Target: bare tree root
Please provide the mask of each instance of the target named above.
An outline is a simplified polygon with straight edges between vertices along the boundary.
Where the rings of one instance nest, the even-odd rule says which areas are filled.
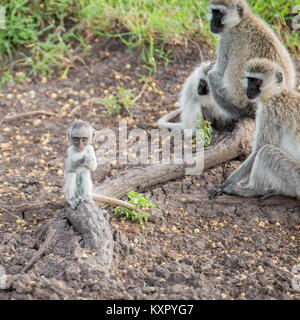
[[[65,216],[69,221],[75,228],[83,237],[86,246],[97,250],[98,261],[103,268],[107,270],[110,268],[112,260],[113,252],[113,238],[110,226],[108,220],[109,214],[104,210],[98,208],[92,201],[88,203],[82,201],[76,210],[71,209],[71,207],[67,207],[65,211]]]
[[[179,201],[185,204],[193,203],[208,204],[214,204],[226,206],[227,205],[242,205],[246,206],[253,205],[261,207],[264,206],[279,206],[287,208],[300,207],[300,201],[295,200],[282,197],[271,198],[263,201],[259,201],[258,198],[243,198],[231,196],[221,197],[211,200],[208,199],[186,194],[185,193]]]
[[[100,271],[104,276],[108,273],[110,269],[113,257],[114,242],[112,232],[109,223],[109,213],[104,210],[97,207],[93,201],[87,202],[82,201],[75,211],[65,202],[66,205],[59,215],[59,218],[54,218],[37,231],[37,239],[41,244],[39,249],[33,257],[25,266],[22,271],[26,272],[39,260],[43,253],[52,252],[59,248],[60,252],[72,252],[75,258],[83,261],[96,270]],[[96,253],[93,255],[85,255],[86,250]]]
[[[118,179],[109,179],[94,189],[94,194],[105,196],[114,196],[120,198],[126,195],[128,191],[133,190],[141,192],[152,186],[171,180],[182,178],[185,174],[185,170],[191,165],[191,159],[188,161],[183,160],[178,164],[161,164],[148,166],[144,168],[137,168],[126,170]],[[231,135],[226,137],[216,145],[211,147],[205,148],[204,153],[204,170],[222,163],[226,161],[231,160],[240,156],[246,156],[250,154],[255,128],[255,121],[249,118],[245,118],[237,124]],[[196,163],[197,157],[193,158],[193,162]]]
[[[56,232],[56,230],[52,228],[51,228],[45,240],[42,244],[38,250],[32,258],[25,266],[22,270],[22,272],[26,273],[40,258],[42,255],[48,248],[54,235]]]

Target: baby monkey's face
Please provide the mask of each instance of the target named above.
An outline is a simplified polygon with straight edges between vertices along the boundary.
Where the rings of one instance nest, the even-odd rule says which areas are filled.
[[[77,151],[81,152],[85,150],[86,146],[88,145],[88,141],[89,141],[88,137],[84,136],[76,136],[72,138],[73,142],[74,145],[77,150]]]
[[[252,100],[258,97],[261,92],[261,88],[263,81],[263,80],[255,78],[248,77],[247,80],[247,86],[246,91],[247,97],[251,100]]]

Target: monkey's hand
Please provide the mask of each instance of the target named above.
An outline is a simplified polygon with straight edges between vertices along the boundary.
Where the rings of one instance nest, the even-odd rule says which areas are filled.
[[[73,162],[72,163],[72,167],[75,169],[83,166],[84,162],[84,158],[82,158],[77,160]]]
[[[216,188],[213,190],[212,191],[209,196],[210,201],[211,200],[215,199],[220,196],[223,192],[223,188],[222,186],[218,188]]]
[[[217,71],[213,70],[212,70],[208,72],[208,76],[209,88],[214,92],[218,92],[221,87],[222,87],[222,82],[223,84],[222,78]]]
[[[91,158],[87,156],[84,156],[82,159],[82,165],[88,168],[91,166],[92,162]]]

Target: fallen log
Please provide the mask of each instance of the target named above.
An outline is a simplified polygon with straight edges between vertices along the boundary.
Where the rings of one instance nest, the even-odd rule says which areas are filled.
[[[105,196],[113,196],[120,198],[126,195],[128,191],[133,190],[141,192],[152,186],[171,180],[182,178],[186,172],[185,170],[191,166],[191,158],[187,161],[183,160],[176,164],[165,164],[151,165],[144,168],[139,168],[129,169],[124,172],[116,179],[109,179],[94,189],[94,193]],[[246,156],[250,154],[253,139],[255,130],[255,121],[249,118],[245,118],[238,123],[232,133],[216,145],[204,149],[204,170],[222,163],[226,161],[234,159],[240,156]],[[192,159],[194,163],[198,162],[196,157]]]

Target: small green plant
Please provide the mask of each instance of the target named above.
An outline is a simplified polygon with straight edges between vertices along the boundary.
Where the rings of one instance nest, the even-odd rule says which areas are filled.
[[[203,132],[203,143],[204,147],[208,147],[211,143],[212,137],[212,131],[213,131],[212,127],[211,122],[207,120],[203,120],[200,115],[201,114],[198,114],[197,119],[199,123],[200,124],[196,126],[196,129],[204,131]],[[195,140],[198,141],[200,140],[198,139],[202,139],[202,133],[197,131],[196,134]]]
[[[109,96],[104,98],[100,98],[100,99],[94,101],[94,103],[97,103],[105,107],[109,115],[110,116],[115,113],[119,113],[121,109],[121,107],[118,103],[118,100],[116,96],[111,95]]]
[[[146,212],[141,214],[141,210],[137,211],[133,210],[120,206],[114,209],[114,213],[118,216],[123,216],[127,219],[133,222],[134,221],[138,221],[141,226],[144,225],[143,221],[147,222],[149,214]],[[131,191],[127,193],[127,197],[129,198],[128,203],[134,205],[138,209],[148,208],[152,208],[155,207],[155,204],[151,203],[148,198],[143,198],[145,197],[141,194],[137,193],[133,191]]]
[[[129,115],[131,114],[130,107],[132,106],[133,102],[133,95],[131,91],[125,89],[118,86],[118,90],[119,92],[118,97],[117,95],[120,104],[122,105]]]
[[[127,90],[123,89],[125,88],[118,87],[118,91],[120,91],[115,95],[110,95],[104,98],[100,98],[94,101],[94,103],[97,103],[105,107],[105,108],[110,116],[117,113],[120,113],[122,109],[125,109],[128,114],[131,115],[131,113],[130,109],[133,103],[133,95],[131,91]]]
[[[8,72],[4,73],[2,76],[1,74],[0,83],[0,87],[5,83],[11,81],[15,80],[14,79],[12,75],[9,73]]]

